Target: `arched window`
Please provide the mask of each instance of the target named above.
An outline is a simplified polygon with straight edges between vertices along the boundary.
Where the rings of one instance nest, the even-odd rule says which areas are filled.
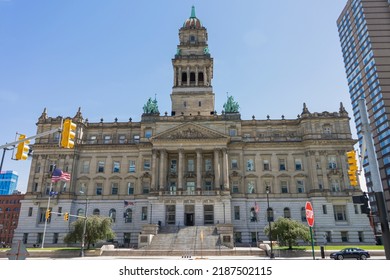
[[[86,216],[85,215],[84,209],[80,208],[77,210],[77,216],[84,217],[82,216]]]
[[[195,74],[196,73],[192,72],[190,74],[190,82],[193,83],[195,82],[196,78],[195,79]]]
[[[272,208],[268,208],[267,211],[267,221],[269,222],[273,222],[274,220],[274,212]]]
[[[198,75],[198,81],[202,83],[204,82],[204,76],[203,72],[199,72]]]
[[[188,73],[184,72],[182,74],[182,80],[181,78],[182,82],[187,82],[187,74]]]
[[[285,209],[284,207],[284,218],[291,218],[291,213],[290,208],[286,207]]]
[[[114,209],[110,209],[109,212],[109,216],[111,219],[114,224],[116,220],[116,210]]]
[[[100,215],[100,210],[98,209],[94,209],[93,211],[93,215]]]
[[[131,223],[132,221],[132,209],[129,208],[125,210],[127,211],[124,213],[125,223]]]

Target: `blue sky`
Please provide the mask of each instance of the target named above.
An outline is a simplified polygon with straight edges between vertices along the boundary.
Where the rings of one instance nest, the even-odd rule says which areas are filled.
[[[85,118],[92,122],[103,120],[111,123],[116,117],[120,121],[139,121],[143,106],[149,97],[157,96],[160,113],[171,112],[170,95],[173,83],[172,60],[179,42],[178,30],[190,15],[192,5],[196,6],[196,15],[207,29],[209,49],[214,61],[214,72],[213,85],[217,112],[221,113],[227,94],[232,95],[239,104],[242,119],[265,119],[268,114],[273,119],[281,119],[282,114],[289,119],[294,119],[301,113],[304,101],[311,112],[338,111],[341,101],[352,117],[348,90],[337,29],[336,21],[347,0],[322,1],[318,0],[282,0],[276,1],[254,0],[175,0],[163,1],[157,0],[141,1],[119,0],[106,1],[88,0],[0,0],[0,115],[1,123],[0,144],[14,141],[16,132],[32,135],[36,134],[36,123],[44,108],[47,108],[49,116],[74,116],[80,106]],[[31,161],[11,161],[11,152],[7,152],[2,170],[15,170],[20,175],[18,190],[26,192]],[[351,126],[355,136],[354,124],[351,119]]]

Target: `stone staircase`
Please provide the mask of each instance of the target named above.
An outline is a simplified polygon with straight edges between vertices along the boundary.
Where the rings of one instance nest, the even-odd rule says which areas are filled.
[[[185,255],[192,254],[195,252],[203,250],[216,250],[225,249],[226,247],[220,244],[219,236],[215,227],[216,226],[196,226],[186,227],[168,226],[162,228],[152,241],[145,249],[147,251],[164,251],[168,255],[176,255],[180,252]]]

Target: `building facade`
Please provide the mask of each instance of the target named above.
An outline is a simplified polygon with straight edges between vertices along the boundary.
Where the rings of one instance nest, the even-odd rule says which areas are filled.
[[[41,243],[44,234],[45,216],[50,191],[58,192],[57,196],[51,198],[49,207],[56,213],[68,212],[74,215],[99,215],[111,217],[117,241],[126,246],[137,244],[143,227],[152,224],[158,224],[162,227],[179,226],[219,225],[224,224],[231,226],[235,243],[249,244],[258,240],[268,240],[263,228],[280,217],[286,217],[306,223],[305,206],[306,200],[312,202],[316,221],[314,227],[315,239],[331,242],[374,243],[374,238],[368,219],[352,201],[352,195],[362,194],[360,189],[351,187],[348,180],[346,154],[356,142],[351,136],[349,117],[341,103],[338,112],[311,113],[305,104],[301,113],[296,119],[258,119],[242,120],[238,105],[230,95],[221,114],[217,113],[214,106],[215,95],[212,88],[213,62],[207,43],[207,30],[196,16],[194,9],[179,31],[179,43],[176,54],[172,60],[173,69],[172,108],[170,115],[159,113],[157,100],[149,99],[144,107],[144,113],[139,121],[88,122],[79,109],[72,119],[77,125],[75,149],[62,149],[58,147],[59,133],[36,139],[26,196],[22,204],[19,226],[16,233],[17,238],[28,244]],[[63,244],[63,237],[70,230],[74,217],[65,222],[59,214],[53,214],[46,227],[46,246]],[[61,126],[62,117],[49,117],[45,108],[37,123],[38,134]],[[54,166],[72,174],[70,182],[51,183],[50,174]]]
[[[384,195],[388,212],[390,208],[390,137],[389,118],[390,106],[389,102],[390,94],[390,6],[389,0],[349,0],[341,14],[337,22],[349,89],[355,123],[357,130],[360,146],[362,145],[362,127],[358,103],[359,99],[364,99],[367,107],[367,112],[374,142]],[[367,189],[370,196],[370,203],[377,230],[380,230],[379,221],[377,216],[378,210],[374,195],[369,162],[366,155],[363,162],[364,172],[367,184]]]
[[[14,191],[16,191],[18,179],[18,174],[14,171],[1,171],[0,174],[0,195],[10,195],[14,193]]]
[[[21,207],[21,202],[24,198],[24,195],[20,194],[14,194],[10,195],[0,195],[0,247],[10,246],[12,243],[14,235],[14,232],[18,225],[20,209]]]

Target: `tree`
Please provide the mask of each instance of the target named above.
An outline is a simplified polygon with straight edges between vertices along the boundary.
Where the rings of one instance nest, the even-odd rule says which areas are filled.
[[[301,239],[306,242],[310,241],[310,231],[309,227],[303,224],[291,219],[287,218],[280,218],[271,225],[272,235],[272,240],[278,240],[281,246],[287,246],[290,251],[294,245],[297,245],[297,239]],[[269,225],[264,230],[265,234],[269,237]]]
[[[92,215],[94,216],[87,217],[85,243],[87,245],[87,249],[89,249],[91,244],[97,243],[98,241],[105,240],[109,240],[114,238],[115,234],[111,227],[111,219],[107,217],[103,217],[96,215]],[[73,230],[66,235],[64,239],[65,243],[76,243],[82,241],[82,237],[84,226],[85,219],[81,218],[72,223]]]

